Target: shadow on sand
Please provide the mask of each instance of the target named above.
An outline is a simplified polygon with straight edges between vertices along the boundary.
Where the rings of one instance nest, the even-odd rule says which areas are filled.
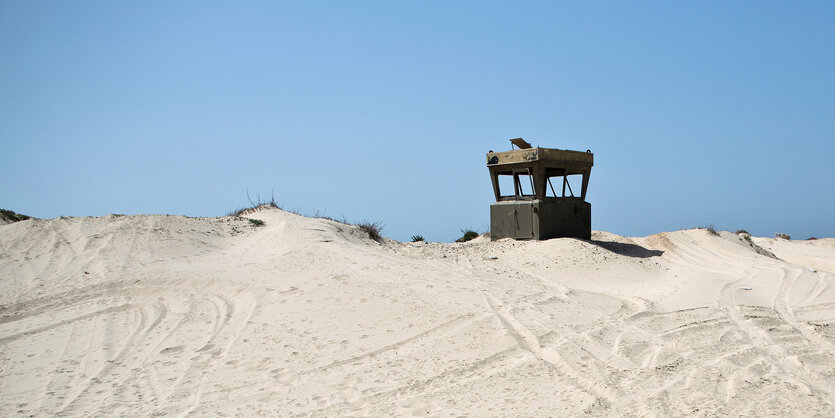
[[[665,251],[657,250],[651,250],[635,244],[607,241],[591,240],[588,242],[616,254],[632,257],[641,258],[648,258],[662,255]]]

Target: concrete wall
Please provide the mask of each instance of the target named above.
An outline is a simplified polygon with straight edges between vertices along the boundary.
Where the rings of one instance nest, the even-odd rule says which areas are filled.
[[[579,198],[554,199],[532,200],[502,201],[491,204],[491,239],[509,238],[542,240],[551,238],[568,237],[591,239],[591,204]]]

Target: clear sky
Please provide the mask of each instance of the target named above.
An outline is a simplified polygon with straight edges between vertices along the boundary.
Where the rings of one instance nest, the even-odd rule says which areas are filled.
[[[835,235],[835,2],[524,2],[406,1],[354,2],[252,2],[0,1],[0,207],[38,217],[155,213],[217,217],[248,203],[247,196],[275,197],[283,207],[357,221],[382,221],[387,236],[402,241],[417,233],[433,241],[453,241],[463,228],[487,230],[493,196],[485,161],[486,151],[510,149],[509,138],[522,137],[537,146],[593,151],[596,159],[589,186],[593,228],[632,236],[713,224],[718,229],[746,229],[755,235],[790,234],[794,239]]]

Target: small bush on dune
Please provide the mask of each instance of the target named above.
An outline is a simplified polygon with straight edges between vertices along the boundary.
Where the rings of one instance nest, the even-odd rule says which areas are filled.
[[[713,224],[711,223],[710,225],[706,226],[700,226],[693,228],[696,229],[704,230],[709,234],[718,236],[719,234],[716,230]]]
[[[775,233],[774,236],[774,238],[778,239],[791,240],[791,238],[788,234],[782,233]]]
[[[364,222],[356,224],[358,228],[368,234],[369,238],[370,238],[378,242],[382,242],[382,237],[381,235],[383,228],[382,224],[378,221],[373,222]]]
[[[253,226],[257,227],[265,225],[264,221],[257,219],[248,219],[249,223]]]
[[[705,228],[706,230],[709,234],[718,236],[719,234],[715,229],[713,224],[712,223],[707,227]]]
[[[479,235],[478,233],[474,231],[469,229],[465,230],[462,229],[461,232],[464,233],[462,237],[456,240],[456,242],[465,242],[469,241],[478,237]]]
[[[422,235],[418,234],[419,235],[413,235],[411,238],[411,242],[415,242],[424,241],[424,237]]]
[[[740,229],[735,231],[735,234],[743,234],[752,235],[749,232],[743,229]]]
[[[26,220],[31,218],[27,215],[19,214],[13,211],[5,209],[0,209],[0,220],[6,220],[10,222],[17,222]]]
[[[811,237],[807,238],[807,240],[817,240],[817,238],[815,237]]]

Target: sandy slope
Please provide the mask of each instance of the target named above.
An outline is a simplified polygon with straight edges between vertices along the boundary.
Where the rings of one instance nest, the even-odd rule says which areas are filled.
[[[786,261],[758,255],[746,241],[728,232],[715,237],[702,230],[687,230],[632,239],[596,232],[592,242],[569,239],[529,242],[479,240],[462,244],[374,242],[350,226],[268,209],[247,216],[264,220],[267,225],[256,229],[240,218],[194,219],[176,216],[143,216],[30,220],[0,227],[0,415],[352,415],[647,415],[716,414],[834,416],[835,412],[835,250],[832,240],[792,242],[755,238],[754,242]]]

